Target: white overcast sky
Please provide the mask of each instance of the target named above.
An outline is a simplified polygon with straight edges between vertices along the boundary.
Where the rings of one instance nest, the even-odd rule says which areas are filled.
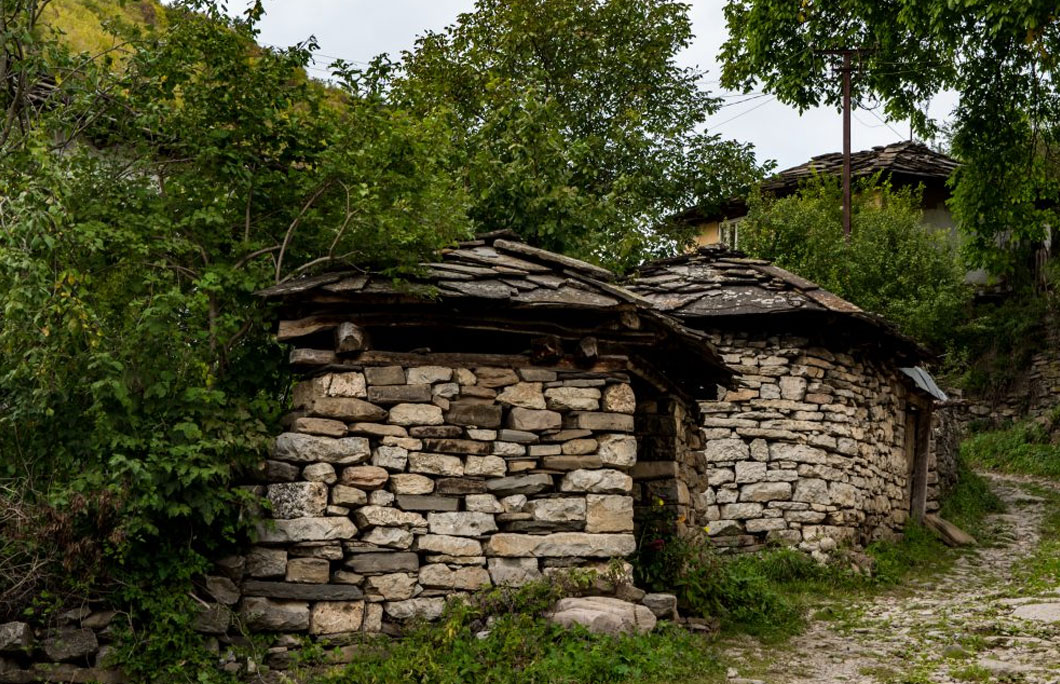
[[[333,56],[353,62],[363,62],[382,52],[395,53],[412,47],[416,37],[427,30],[440,30],[454,22],[458,14],[473,9],[474,0],[265,0],[267,15],[261,26],[261,42],[285,47],[315,35],[320,47],[319,66],[326,66]],[[708,129],[729,138],[752,143],[760,161],[773,159],[781,169],[801,163],[813,156],[842,150],[842,121],[838,112],[830,109],[812,110],[801,114],[767,96],[740,104],[741,97],[729,97],[726,101],[738,103],[723,108],[708,121]],[[725,0],[690,0],[693,27],[696,37],[691,47],[681,55],[681,63],[707,69],[709,88],[721,94],[716,83],[719,73],[715,59],[726,34],[722,10]],[[855,111],[852,123],[852,150],[858,150],[906,139],[909,134],[908,122],[892,122],[886,126],[873,111]],[[945,118],[954,101],[952,97],[941,96],[931,103],[930,116]],[[241,3],[233,0],[232,10]],[[324,72],[310,72],[322,77]]]

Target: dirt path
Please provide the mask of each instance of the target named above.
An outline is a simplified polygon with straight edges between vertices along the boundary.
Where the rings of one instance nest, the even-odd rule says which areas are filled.
[[[863,603],[835,607],[841,617],[831,621],[815,621],[807,632],[775,652],[747,641],[733,645],[732,662],[747,662],[746,672],[729,670],[732,683],[746,682],[838,684],[948,684],[954,682],[1000,682],[1026,684],[1060,684],[1060,584],[1030,595],[1017,584],[1013,571],[1037,549],[1045,501],[1026,492],[1019,479],[990,476],[992,487],[1006,503],[1008,512],[988,518],[990,544],[963,555],[947,573],[905,588],[902,592],[880,596]]]

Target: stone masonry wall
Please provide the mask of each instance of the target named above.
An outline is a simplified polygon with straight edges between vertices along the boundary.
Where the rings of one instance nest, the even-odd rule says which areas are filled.
[[[634,551],[631,467],[636,463],[637,443],[633,433],[634,394],[627,377],[532,368],[420,366],[376,366],[323,374],[300,383],[295,392],[295,410],[264,467],[258,491],[271,502],[272,523],[261,527],[259,544],[227,565],[235,607],[249,630],[315,635],[386,631],[412,617],[439,617],[447,597],[497,584],[518,585],[563,567],[598,566]],[[223,618],[215,627],[221,633],[229,627]]]
[[[695,525],[709,525],[711,537],[718,545],[754,549],[768,542],[796,545],[809,552],[827,552],[844,543],[862,544],[900,531],[909,514],[909,466],[904,447],[904,415],[906,388],[895,369],[816,346],[801,337],[718,333],[713,336],[726,361],[741,374],[739,387],[726,393],[719,402],[702,403],[704,449],[689,454],[679,466],[690,491]],[[929,463],[929,511],[936,507],[937,491],[933,464]]]

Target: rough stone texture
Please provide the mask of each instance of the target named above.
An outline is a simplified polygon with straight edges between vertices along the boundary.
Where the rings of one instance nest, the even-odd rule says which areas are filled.
[[[328,486],[321,482],[295,482],[269,485],[267,489],[267,498],[271,505],[272,517],[286,519],[308,517],[318,517],[323,515],[328,502]]]
[[[557,624],[567,627],[577,624],[583,626],[591,632],[600,634],[643,633],[653,630],[657,621],[655,615],[646,607],[610,597],[588,597],[580,598],[572,597],[562,599],[556,604],[550,619]]]
[[[614,470],[601,469],[597,470],[582,470],[569,471],[563,478],[560,484],[560,491],[566,492],[619,493],[627,493],[632,490],[633,483],[632,478],[624,473]]]
[[[658,619],[676,620],[678,617],[678,611],[677,598],[674,594],[658,593],[648,593],[642,598],[641,603],[650,610]]]
[[[458,512],[454,513],[430,513],[427,518],[431,534],[438,535],[463,536],[479,536],[496,531],[497,527],[493,515],[485,513],[469,512]]]
[[[632,496],[589,494],[586,498],[586,519],[585,531],[590,533],[613,532],[633,532],[633,500]]]
[[[431,620],[439,618],[445,607],[445,599],[440,597],[431,597],[429,598],[416,598],[402,601],[388,602],[384,605],[384,610],[389,617],[399,621],[414,618],[421,618]]]
[[[343,469],[341,477],[341,484],[365,490],[372,490],[380,488],[386,483],[389,478],[389,474],[385,469],[375,466],[359,466]]]
[[[401,494],[418,495],[429,494],[434,491],[435,485],[434,480],[422,475],[414,474],[395,474],[390,477],[390,486],[395,494]]]
[[[291,432],[282,434],[276,439],[273,449],[273,458],[294,462],[320,462],[346,464],[355,464],[365,460],[370,456],[368,440],[363,437],[347,437],[339,439],[314,435]]]
[[[417,576],[405,573],[393,573],[391,574],[379,575],[368,578],[365,583],[366,590],[370,596],[378,596],[386,600],[405,600],[413,597],[416,592]]]
[[[359,527],[363,529],[375,526],[392,527],[427,527],[427,521],[423,516],[417,513],[402,511],[395,508],[371,505],[360,508],[355,512],[354,517]]]
[[[534,558],[489,558],[488,563],[488,570],[493,584],[500,586],[521,586],[541,579],[542,575],[538,566],[538,560]]]
[[[303,631],[309,629],[310,617],[309,603],[302,601],[279,601],[261,597],[245,597],[243,601],[242,614],[243,618],[250,629],[261,631]]]
[[[829,338],[827,347],[810,338],[784,334],[708,331],[726,360],[740,372],[740,386],[722,394],[719,401],[701,403],[700,446],[696,447],[697,438],[688,437],[686,449],[676,448],[678,472],[674,481],[685,484],[688,496],[677,487],[654,487],[650,494],[661,498],[692,526],[709,525],[716,544],[753,550],[771,540],[794,545],[811,553],[846,543],[863,544],[901,532],[910,508],[910,465],[906,453],[905,414],[911,391],[891,359],[876,359],[871,354],[846,348]],[[928,511],[937,510],[940,474],[936,458],[940,450],[937,422],[928,460]],[[631,471],[640,478],[648,464],[642,461]]]
[[[591,534],[572,532],[561,532],[545,535],[533,535],[502,533],[494,534],[485,544],[486,556],[517,557],[577,557],[581,556],[599,558],[623,557],[632,553],[637,545],[633,534]]]
[[[363,621],[365,605],[363,601],[354,601],[350,602],[318,602],[313,605],[310,614],[309,633],[317,635],[343,633],[356,631],[360,629]]]
[[[99,647],[99,643],[94,631],[89,629],[67,628],[60,628],[44,639],[42,644],[44,652],[49,660],[60,662],[73,661],[95,653]]]
[[[327,560],[314,558],[292,558],[287,562],[285,581],[297,583],[315,583],[322,584],[327,583],[330,577],[330,565]]]
[[[307,517],[288,520],[275,520],[271,525],[263,523],[258,528],[259,540],[263,543],[270,543],[277,544],[288,543],[350,539],[356,535],[357,529],[349,519],[334,517]]]
[[[420,535],[416,539],[416,544],[419,551],[455,556],[477,556],[482,555],[482,547],[480,542],[466,537],[437,534]]]
[[[473,591],[491,584],[490,575],[486,569],[479,567],[465,567],[452,570],[444,564],[432,564],[421,567],[419,578],[419,582],[423,587],[440,588]]]
[[[19,622],[10,622],[8,623],[0,624],[0,653],[14,653],[23,651],[33,645],[34,641],[34,636],[32,628],[27,623]]]
[[[559,412],[546,410],[538,410],[523,408],[512,408],[507,423],[508,427],[518,430],[535,431],[554,429],[559,429],[562,425],[562,416]]]
[[[449,594],[463,594],[492,584],[521,585],[567,567],[593,567],[634,552],[632,478],[626,473],[637,465],[639,435],[632,432],[635,399],[627,375],[537,368],[459,368],[430,363],[428,353],[424,363],[356,368],[356,355],[342,356],[350,371],[321,375],[298,385],[291,431],[281,436],[265,469],[263,493],[272,501],[272,524],[261,525],[260,544],[247,552],[244,572],[222,600],[229,603],[242,597],[241,611],[252,616],[248,630],[323,635],[357,631],[391,631],[411,616],[438,617]],[[211,609],[204,611],[217,618],[202,626],[221,636],[229,617]]]
[[[444,421],[441,407],[428,404],[419,404],[403,403],[393,406],[390,410],[388,419],[390,423],[404,426],[425,425],[442,425]]]
[[[606,466],[616,468],[627,469],[635,465],[637,458],[637,439],[631,435],[621,435],[607,434],[598,438],[599,449],[598,454],[602,463]]]

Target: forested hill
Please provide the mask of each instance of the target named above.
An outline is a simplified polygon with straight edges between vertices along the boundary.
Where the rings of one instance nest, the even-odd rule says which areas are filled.
[[[108,24],[119,23],[134,26],[165,26],[167,20],[166,9],[157,0],[130,0],[124,3],[113,0],[53,0],[45,7],[41,22],[46,26],[58,29],[63,35],[63,41],[73,52],[83,52],[94,55],[106,52],[120,44],[122,40],[104,26]]]

